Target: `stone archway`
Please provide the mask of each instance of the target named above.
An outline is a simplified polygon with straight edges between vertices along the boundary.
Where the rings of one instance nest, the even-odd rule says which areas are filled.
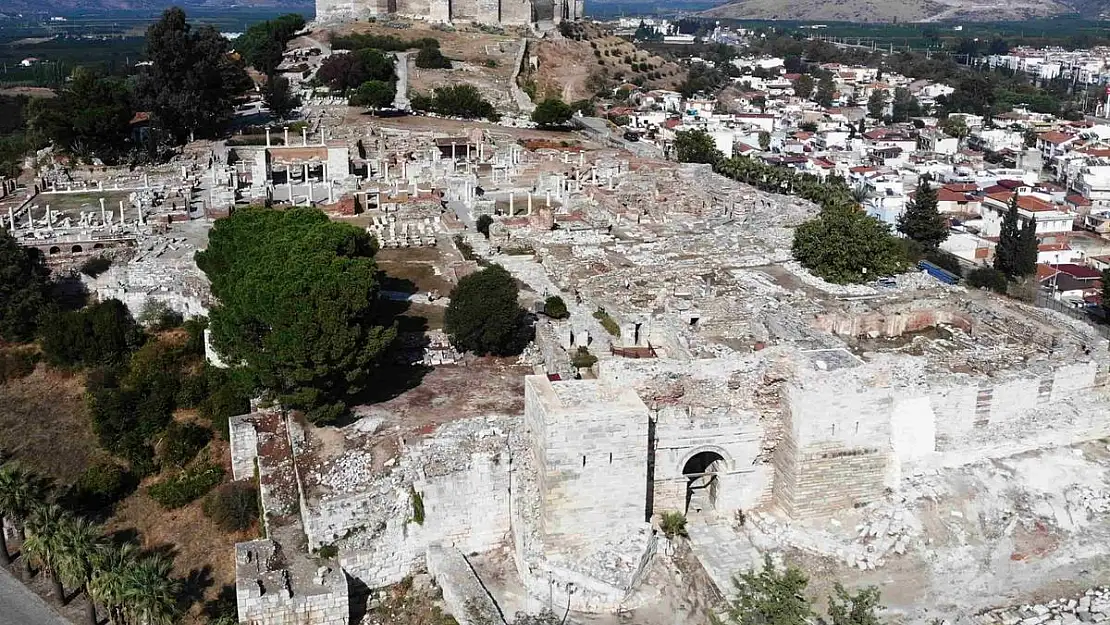
[[[682,469],[682,474],[686,478],[685,509],[687,516],[694,515],[711,514],[715,511],[718,499],[719,475],[726,467],[726,458],[716,450],[704,450],[693,454],[685,462]]]

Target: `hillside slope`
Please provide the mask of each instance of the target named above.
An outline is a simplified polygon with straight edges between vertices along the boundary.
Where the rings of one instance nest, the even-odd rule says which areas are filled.
[[[945,20],[986,21],[1005,20],[1019,20],[1076,12],[1075,8],[1057,0],[839,0],[831,2],[824,0],[738,0],[701,12],[701,16],[712,17],[758,19],[815,20],[866,22],[925,22]],[[1079,0],[1089,7],[1104,3],[1100,1]]]

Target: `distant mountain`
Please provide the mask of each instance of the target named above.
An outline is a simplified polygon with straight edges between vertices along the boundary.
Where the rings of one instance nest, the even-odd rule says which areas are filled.
[[[1110,10],[1110,3],[1106,0],[837,0],[833,3],[826,0],[735,0],[699,13],[703,16],[743,19],[817,20],[868,22],[928,22],[946,20],[985,21],[1018,20],[1078,13],[1090,17],[1098,17],[1100,13]]]
[[[186,9],[194,8],[213,9],[247,8],[277,8],[303,9],[307,7],[314,7],[314,0],[236,0],[230,4],[227,0],[49,0],[0,0],[0,12],[36,13],[51,14],[121,10],[148,10],[155,11],[174,6],[180,6]]]

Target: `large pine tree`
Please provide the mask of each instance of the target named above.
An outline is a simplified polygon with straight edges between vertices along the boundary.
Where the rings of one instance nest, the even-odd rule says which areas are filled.
[[[1000,232],[1000,238],[995,251],[994,268],[1004,273],[1007,277],[1012,278],[1018,275],[1018,267],[1020,263],[1020,235],[1016,192],[1011,199],[1009,207],[1002,221]]]
[[[898,221],[898,230],[907,237],[921,244],[929,249],[936,249],[948,236],[948,227],[946,221],[937,209],[937,192],[930,185],[928,176],[922,176],[918,184],[914,198],[907,206]]]

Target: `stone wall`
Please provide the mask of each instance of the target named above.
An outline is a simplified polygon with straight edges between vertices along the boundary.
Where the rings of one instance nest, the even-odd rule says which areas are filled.
[[[394,471],[364,494],[309,502],[303,515],[311,547],[339,542],[340,562],[347,573],[373,588],[397,582],[414,571],[422,562],[430,545],[437,543],[458,548],[466,553],[487,551],[504,542],[509,530],[509,491],[511,463],[504,436],[490,429],[485,438],[479,438],[481,449],[452,440],[450,435],[408,451]],[[413,519],[413,490],[417,493],[424,507],[423,524]],[[461,429],[486,423],[479,419],[477,423],[457,422],[444,427]],[[353,533],[351,540],[342,540]]]
[[[1001,371],[990,377],[955,373],[947,379],[926,379],[925,360],[877,354],[872,362],[860,367],[802,375],[786,392],[786,432],[775,453],[774,502],[793,516],[822,515],[881,497],[884,489],[895,486],[904,474],[917,468],[964,465],[990,458],[1007,456],[1041,447],[1065,445],[1110,435],[1110,423],[1105,418],[1106,366],[1096,359],[1064,365],[1033,363],[1021,370]]]
[[[250,625],[349,625],[350,609],[346,576],[340,571],[322,567],[317,571],[314,579],[294,582],[289,571],[281,569],[282,557],[275,543],[267,539],[236,544],[236,592],[239,623]]]
[[[230,438],[229,442],[233,480],[253,479],[258,453],[258,434],[248,414],[229,418],[229,426]]]
[[[442,591],[447,610],[460,625],[504,625],[505,621],[498,607],[462,553],[458,549],[440,544],[432,544],[427,551],[426,558],[428,571]]]
[[[622,533],[630,526],[644,522],[647,497],[648,411],[634,391],[589,380],[571,380],[552,383],[544,376],[527,376],[525,380],[525,424],[539,471],[540,502],[543,530],[549,541],[561,540],[578,541],[583,536],[603,537],[611,531]]]

